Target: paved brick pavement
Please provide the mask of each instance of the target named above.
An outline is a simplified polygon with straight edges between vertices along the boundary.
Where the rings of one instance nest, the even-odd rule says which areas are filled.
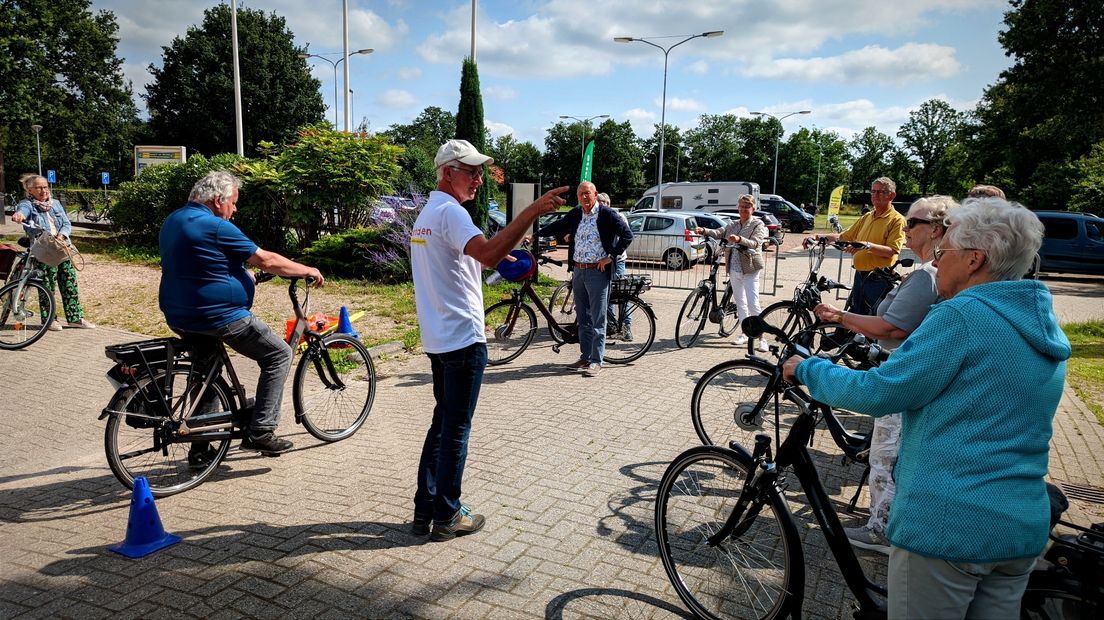
[[[336,444],[321,444],[292,423],[289,402],[282,429],[299,449],[276,460],[234,450],[214,478],[195,490],[156,502],[165,527],[184,542],[141,560],[128,560],[106,550],[124,538],[129,496],[111,474],[103,454],[103,422],[95,419],[113,392],[102,376],[109,366],[102,347],[140,337],[107,328],[53,333],[23,352],[0,352],[4,409],[0,415],[0,617],[202,617],[633,618],[685,617],[658,560],[651,530],[655,486],[669,460],[697,442],[689,418],[689,394],[700,373],[737,352],[714,335],[692,350],[673,346],[673,322],[684,292],[657,289],[647,294],[660,319],[654,350],[633,365],[609,368],[595,379],[561,370],[575,358],[574,350],[555,355],[545,334],[514,363],[488,370],[474,425],[464,499],[489,518],[485,532],[438,545],[408,534],[417,457],[432,405],[428,361],[419,354],[389,365],[369,421],[354,437]],[[1103,430],[1069,391],[1057,416],[1051,474],[1057,480],[1101,486]],[[849,618],[850,597],[815,525],[803,528],[809,567],[806,610],[812,618]],[[825,433],[818,433],[816,448],[826,486],[839,500],[850,498],[861,471],[843,466]],[[1100,506],[1075,504],[1075,519],[1101,518]],[[881,556],[863,556],[870,573],[885,576]],[[792,506],[803,524],[812,515],[797,501]],[[252,383],[248,360],[240,368]]]

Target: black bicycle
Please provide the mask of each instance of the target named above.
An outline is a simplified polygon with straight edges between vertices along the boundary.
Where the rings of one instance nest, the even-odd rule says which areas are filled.
[[[719,336],[724,337],[731,335],[737,327],[738,316],[736,307],[731,303],[732,291],[727,280],[722,284],[723,291],[718,302],[718,288],[717,277],[720,266],[725,261],[726,249],[731,245],[721,240],[711,252],[712,262],[708,277],[699,282],[697,288],[688,295],[681,308],[676,323],[676,343],[679,348],[687,348],[694,345],[705,326],[707,321],[718,324]],[[708,247],[713,247],[712,242],[707,242]]]
[[[0,291],[0,350],[17,350],[31,345],[43,337],[55,319],[56,303],[51,290],[47,288],[41,266],[31,259],[29,250],[18,252]],[[21,247],[30,248],[29,237],[21,237],[18,242]]]
[[[219,342],[213,355],[187,339],[165,338],[107,346],[105,355],[115,363],[107,377],[117,390],[98,419],[106,419],[105,450],[112,472],[129,489],[136,477],[145,476],[155,497],[162,497],[197,487],[215,471],[227,453],[232,440],[243,439],[252,414],[252,399],[248,399],[225,349]],[[288,289],[296,319],[287,341],[296,348],[302,339],[306,346],[294,373],[293,398],[296,423],[302,424],[311,435],[323,441],[334,442],[351,436],[364,424],[372,407],[376,388],[376,372],[369,352],[358,339],[343,333],[324,334],[308,323],[309,285],[305,288],[304,303],[299,303],[297,278],[292,278]],[[190,449],[194,443],[210,444],[214,458],[196,452]]]

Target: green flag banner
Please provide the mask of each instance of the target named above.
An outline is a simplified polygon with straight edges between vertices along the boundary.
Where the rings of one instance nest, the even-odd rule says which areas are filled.
[[[580,182],[591,181],[593,160],[594,142],[592,139],[588,144],[585,150],[581,169]]]

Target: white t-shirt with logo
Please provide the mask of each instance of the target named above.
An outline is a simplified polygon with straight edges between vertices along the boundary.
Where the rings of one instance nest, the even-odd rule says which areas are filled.
[[[433,190],[415,222],[411,235],[411,259],[418,319],[424,352],[438,354],[458,350],[478,342],[486,342],[484,331],[484,305],[481,281],[482,266],[477,260],[464,254],[464,248],[471,239],[484,233],[473,223],[469,214],[450,194]]]

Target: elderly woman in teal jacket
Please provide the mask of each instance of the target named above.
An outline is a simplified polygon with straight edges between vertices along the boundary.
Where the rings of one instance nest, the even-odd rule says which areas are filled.
[[[879,417],[903,410],[901,440],[895,474],[897,489],[885,535],[891,545],[888,580],[890,618],[1018,618],[1019,603],[1036,559],[1046,545],[1049,527],[1049,502],[1045,486],[1052,421],[1062,393],[1070,344],[1057,323],[1048,289],[1040,282],[1022,279],[1041,244],[1044,228],[1036,216],[1022,206],[996,198],[970,201],[947,216],[948,229],[935,256],[937,289],[945,301],[935,305],[921,324],[881,367],[865,372],[847,369],[818,358],[788,360],[783,369],[788,380],[805,384],[814,398],[833,405]]]

